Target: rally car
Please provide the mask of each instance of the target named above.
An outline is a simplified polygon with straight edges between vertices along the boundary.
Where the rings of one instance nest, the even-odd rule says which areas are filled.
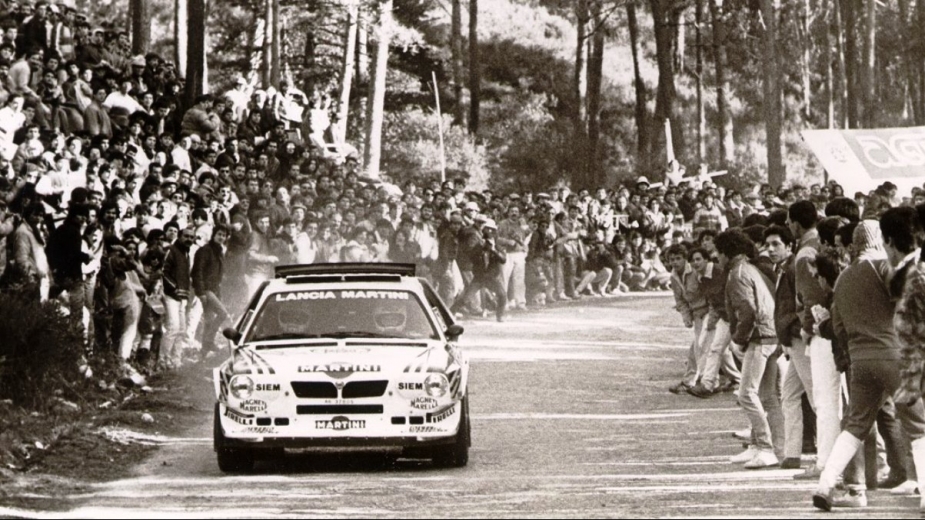
[[[220,469],[225,472],[251,471],[257,458],[289,449],[323,447],[367,447],[402,448],[405,455],[431,457],[436,465],[458,467],[467,465],[470,434],[467,389],[469,365],[456,343],[463,330],[427,281],[416,277],[413,264],[315,264],[277,267],[275,279],[265,282],[255,294],[237,326],[222,332],[231,341],[232,356],[214,370],[215,409],[214,416],[214,446]]]

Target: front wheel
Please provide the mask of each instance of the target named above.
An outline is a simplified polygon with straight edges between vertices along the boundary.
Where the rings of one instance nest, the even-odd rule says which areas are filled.
[[[220,405],[216,402],[214,410],[213,442],[219,468],[223,473],[245,473],[253,470],[255,459],[253,451],[248,449],[234,448],[229,448],[225,446],[226,444],[223,430],[221,426],[220,413]]]
[[[468,395],[461,402],[461,414],[459,428],[452,444],[435,448],[432,458],[434,465],[441,467],[465,467],[469,459],[469,448],[471,445],[471,431],[468,406]]]

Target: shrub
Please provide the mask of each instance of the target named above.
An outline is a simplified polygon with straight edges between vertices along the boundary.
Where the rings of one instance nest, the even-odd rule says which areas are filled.
[[[0,399],[10,399],[17,405],[37,410],[46,409],[57,391],[69,390],[73,382],[78,380],[78,363],[83,351],[81,330],[79,322],[63,315],[58,304],[52,302],[40,303],[32,299],[7,292],[0,295]]]

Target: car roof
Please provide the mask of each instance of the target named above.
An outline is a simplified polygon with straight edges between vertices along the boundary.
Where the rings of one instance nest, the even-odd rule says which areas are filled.
[[[417,292],[421,291],[421,282],[415,276],[415,266],[411,264],[381,263],[338,263],[334,264],[310,264],[279,266],[275,269],[276,278],[270,281],[267,287],[267,292],[278,292],[297,289],[309,289],[321,290],[360,284],[392,289],[402,289]]]

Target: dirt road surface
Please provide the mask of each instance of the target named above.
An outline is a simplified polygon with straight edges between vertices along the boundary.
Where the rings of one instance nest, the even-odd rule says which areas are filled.
[[[705,400],[669,394],[666,389],[680,377],[690,332],[682,328],[669,296],[664,294],[583,301],[514,315],[503,325],[490,320],[467,320],[462,343],[472,362],[470,385],[473,442],[468,468],[434,470],[429,462],[390,458],[379,454],[299,453],[279,461],[261,462],[251,476],[224,476],[218,469],[211,446],[211,389],[204,370],[196,386],[202,414],[178,435],[155,439],[162,446],[126,479],[90,485],[73,494],[43,496],[41,491],[32,494],[29,509],[0,507],[0,516],[53,517],[475,517],[820,517],[809,502],[814,483],[793,481],[796,470],[747,470],[726,460],[743,449],[731,432],[748,426],[731,393]],[[917,517],[918,498],[892,498],[887,491],[870,492],[870,508],[858,511],[839,510],[838,517]]]

